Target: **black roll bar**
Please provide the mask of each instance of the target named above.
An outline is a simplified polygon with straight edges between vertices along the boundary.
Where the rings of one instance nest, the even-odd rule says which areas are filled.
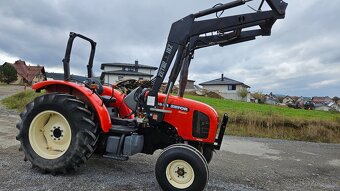
[[[92,76],[92,71],[94,56],[95,54],[96,42],[89,38],[80,34],[74,33],[75,32],[70,32],[68,41],[67,45],[64,59],[62,60],[64,69],[64,79],[65,81],[69,81],[70,79],[70,59],[73,42],[76,37],[78,37],[91,43],[91,50],[89,59],[87,67],[88,74],[88,78],[91,78]]]

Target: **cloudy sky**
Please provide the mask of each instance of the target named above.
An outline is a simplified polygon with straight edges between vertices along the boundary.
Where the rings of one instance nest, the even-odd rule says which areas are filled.
[[[73,31],[86,35],[97,42],[97,50],[95,58],[95,74],[100,75],[100,64],[106,62],[122,62],[133,63],[137,58],[141,64],[158,66],[164,49],[166,40],[171,24],[175,21],[187,15],[213,6],[218,3],[229,1],[203,0],[129,0],[102,0],[98,1],[86,0],[71,1],[67,0],[32,0],[28,1],[16,0],[0,1],[0,63],[13,62],[19,58],[33,65],[44,65],[46,70],[50,72],[62,72],[62,61],[69,32]],[[199,83],[217,78],[223,73],[227,77],[243,82],[251,87],[250,91],[272,92],[278,94],[305,96],[340,96],[340,5],[339,1],[311,0],[286,0],[289,4],[286,14],[286,19],[277,21],[270,37],[258,37],[257,40],[226,47],[212,47],[199,50],[195,52],[195,57],[190,66],[189,78]],[[71,60],[71,72],[75,74],[85,74],[89,50],[88,43],[76,41]],[[253,12],[250,8],[245,6],[240,9],[234,9],[226,14]]]

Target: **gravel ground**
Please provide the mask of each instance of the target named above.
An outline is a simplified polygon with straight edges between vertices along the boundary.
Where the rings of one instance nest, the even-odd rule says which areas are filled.
[[[324,144],[279,140],[235,137],[225,136],[221,151],[217,151],[209,167],[210,173],[210,179],[206,190],[243,190],[247,191],[262,190],[340,190],[340,144]],[[159,151],[152,155],[137,154],[131,157],[129,161],[124,162],[105,159],[95,155],[88,161],[74,172],[66,175],[53,176],[49,174],[43,174],[32,168],[30,162],[23,162],[24,154],[18,151],[19,146],[15,138],[17,132],[15,125],[19,118],[17,112],[8,110],[0,106],[0,190],[160,190],[154,175],[154,167]]]

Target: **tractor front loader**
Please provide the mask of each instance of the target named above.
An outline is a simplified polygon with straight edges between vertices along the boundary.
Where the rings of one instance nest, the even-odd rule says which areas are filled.
[[[156,149],[163,149],[156,163],[155,171],[156,179],[163,190],[203,190],[207,184],[209,177],[208,164],[211,160],[214,151],[220,149],[228,118],[227,114],[220,120],[215,110],[210,106],[200,102],[183,98],[184,88],[187,81],[188,69],[195,50],[213,45],[226,46],[251,40],[258,36],[269,36],[273,25],[277,19],[284,19],[287,5],[283,0],[262,0],[257,10],[251,13],[223,17],[218,13],[244,4],[251,0],[237,0],[228,3],[219,5],[187,16],[174,23],[171,28],[165,50],[156,75],[149,83],[142,84],[126,95],[118,88],[123,84],[113,85],[103,85],[93,77],[92,71],[96,42],[82,35],[71,32],[69,38],[63,63],[64,71],[64,80],[58,80],[46,81],[34,84],[32,88],[37,91],[45,90],[46,94],[39,97],[27,105],[25,111],[20,114],[21,121],[17,125],[19,132],[17,138],[21,143],[21,147],[25,155],[25,159],[30,161],[34,167],[48,173],[56,174],[68,172],[74,170],[81,164],[87,161],[95,151],[104,157],[119,160],[127,160],[131,156],[137,153],[153,154]],[[88,77],[86,81],[77,81],[71,78],[70,71],[70,58],[73,42],[77,37],[87,41],[91,44],[91,52],[87,67]],[[180,87],[179,95],[175,96],[170,93],[179,74]],[[161,85],[165,78],[172,63],[173,65],[165,91],[160,93]],[[217,18],[207,19],[201,18],[216,13]],[[269,10],[263,11],[262,8],[265,2],[269,5]]]

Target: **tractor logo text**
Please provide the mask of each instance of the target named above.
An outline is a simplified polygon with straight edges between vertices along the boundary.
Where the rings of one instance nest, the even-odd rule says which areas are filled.
[[[173,48],[173,45],[169,44],[168,44],[166,48],[166,51],[165,52],[169,54],[170,54]]]
[[[161,65],[158,72],[158,76],[162,78],[163,78],[164,74],[166,70],[167,63],[164,61],[162,61]]]
[[[189,108],[181,106],[169,104],[166,104],[166,107],[169,108],[178,110],[186,112],[190,111],[189,110]],[[159,102],[158,104],[161,108],[164,104]]]

